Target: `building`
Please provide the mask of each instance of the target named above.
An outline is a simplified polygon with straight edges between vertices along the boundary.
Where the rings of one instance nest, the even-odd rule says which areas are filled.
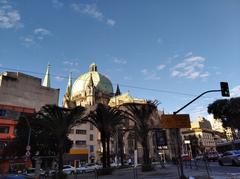
[[[110,99],[113,95],[113,87],[111,81],[105,76],[98,72],[97,65],[94,63],[89,66],[89,71],[79,76],[72,85],[71,73],[69,77],[66,93],[64,96],[63,103],[63,107],[65,107],[84,106],[84,107],[91,106],[98,103],[109,104]],[[73,165],[78,167],[82,161],[87,163],[100,161],[100,155],[101,151],[100,138],[98,130],[93,125],[89,123],[85,123],[78,126],[73,127],[70,134],[69,133],[69,137],[73,142],[73,146],[68,155],[66,155],[65,161]]]
[[[47,104],[58,104],[59,96],[59,89],[54,89],[50,87],[50,83],[45,83],[46,80],[49,81],[51,80],[49,78],[45,78],[44,83],[42,83],[47,85],[48,86],[44,86],[40,83],[42,82],[40,78],[35,77],[25,74],[18,72],[3,72],[0,76],[0,104],[18,106],[36,109],[34,110],[39,111],[41,107]],[[47,73],[49,77],[49,70],[47,70]]]
[[[203,117],[198,117],[195,122],[192,122],[191,124],[191,128],[196,129],[200,128],[201,129],[207,129],[212,130],[212,127],[210,121],[209,121]]]
[[[116,93],[113,93],[113,86],[110,80],[105,76],[99,72],[98,73],[97,65],[94,63],[89,66],[89,71],[81,75],[77,78],[72,85],[72,78],[70,73],[66,92],[63,101],[63,106],[69,108],[76,106],[82,106],[87,107],[91,106],[95,104],[102,103],[111,106],[111,107],[118,106],[125,103],[133,103],[144,104],[148,101],[144,99],[133,98],[129,93],[125,93],[121,94],[118,84],[117,86]],[[73,127],[70,134],[69,133],[69,137],[73,142],[73,146],[69,153],[65,158],[65,162],[73,165],[77,167],[82,163],[100,162],[102,149],[101,148],[100,138],[100,134],[96,128],[90,123],[86,123],[78,126]],[[123,138],[124,144],[124,156],[133,158],[133,152],[135,148],[135,138],[133,137],[131,132],[125,130]],[[116,152],[119,150],[116,141],[117,141],[116,135],[111,141],[111,154],[114,154],[116,157]],[[152,136],[150,133],[150,155],[153,156],[156,152],[153,143]],[[139,155],[139,160],[141,160],[142,152],[142,148],[140,144],[137,144],[138,151]],[[158,115],[156,115],[153,120],[157,127],[160,127]],[[134,124],[129,122],[130,129]]]
[[[211,123],[203,117],[198,117],[195,122],[192,122],[191,125],[191,129],[183,129],[181,133],[182,133],[182,135],[183,145],[184,145],[184,141],[186,140],[190,141],[190,143],[192,150],[194,150],[193,154],[196,155],[200,153],[202,153],[210,151],[216,151],[215,133],[214,132],[212,129]],[[187,146],[183,146],[184,149],[187,148],[185,147]]]
[[[7,105],[0,104],[0,154],[2,154],[3,150],[15,137],[16,132],[15,128],[21,115],[31,115],[35,113],[35,109],[31,108],[21,107],[17,106]],[[10,167],[11,168],[15,168],[14,167],[16,164],[16,160],[2,160],[1,155],[0,160],[1,160],[0,169],[4,173],[8,171]],[[18,159],[17,160],[18,166],[23,165],[21,166],[25,166],[25,158],[20,158]],[[28,130],[30,129],[25,129]]]
[[[18,72],[4,72],[0,74],[0,145],[2,150],[15,136],[15,127],[21,114],[25,114],[29,115],[39,111],[41,107],[47,104],[58,104],[59,94],[59,89],[54,89],[50,87],[50,66],[48,66],[46,74],[43,83],[41,79],[33,76]]]

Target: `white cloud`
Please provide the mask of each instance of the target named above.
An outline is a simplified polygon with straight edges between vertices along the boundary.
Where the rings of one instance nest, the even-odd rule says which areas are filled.
[[[21,27],[24,25],[21,22],[21,16],[19,12],[15,9],[13,7],[10,3],[9,1],[3,0],[5,1],[0,1],[0,28],[4,29],[17,28]]]
[[[58,82],[62,82],[64,79],[64,78],[60,76],[56,76],[54,77]]]
[[[161,70],[165,68],[167,66],[163,64],[161,64],[157,66],[157,70]]]
[[[36,45],[37,43],[38,42],[42,40],[47,36],[51,35],[51,32],[49,30],[42,28],[36,28],[36,30],[35,28],[31,34],[24,37],[21,37],[20,40],[24,43],[22,44],[28,47],[33,46],[31,45]]]
[[[161,79],[160,75],[159,77],[155,71],[150,71],[147,69],[143,69],[142,71],[141,69],[141,73],[144,75],[144,79],[147,80],[160,80]]]
[[[185,54],[185,57],[188,57],[193,55],[193,53],[191,52],[189,52]]]
[[[176,65],[176,66],[171,69],[171,76],[176,77],[183,77],[191,79],[204,78],[208,77],[209,75],[210,74],[206,71],[204,71],[204,66],[205,58],[200,56],[193,56],[185,58],[181,63],[180,63]]]
[[[35,44],[36,44],[36,43],[33,36],[29,35],[30,36],[22,37],[19,39],[21,40],[23,45],[27,47],[29,47]]]
[[[76,67],[80,64],[76,61],[72,61],[66,60],[67,61],[63,61],[63,64],[69,66],[73,66],[71,67],[75,66]]]
[[[37,28],[35,29],[34,30],[34,34],[38,35],[42,35],[42,36],[46,35],[50,35],[51,34],[49,30],[42,28]]]
[[[240,85],[237,86],[230,90],[230,96],[233,97],[239,97],[240,95]]]
[[[87,15],[99,21],[103,22],[108,25],[110,26],[114,26],[116,22],[115,21],[115,20],[105,17],[105,16],[98,8],[96,4],[84,4],[78,3],[74,3],[69,6],[74,10],[74,11],[82,14]]]
[[[42,40],[46,37],[44,36],[47,36],[51,35],[51,32],[48,30],[43,28],[38,28],[34,29],[33,33],[35,37],[36,38],[40,40]]]
[[[121,58],[113,57],[113,62],[117,64],[122,64],[123,65],[127,64],[127,61],[126,60]]]
[[[54,8],[58,9],[63,7],[64,5],[61,1],[57,0],[52,0],[52,4]]]
[[[114,26],[116,22],[115,21],[111,19],[107,19],[107,24],[111,26]]]

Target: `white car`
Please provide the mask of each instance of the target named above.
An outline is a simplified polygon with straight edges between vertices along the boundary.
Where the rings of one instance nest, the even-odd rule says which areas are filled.
[[[93,164],[85,164],[87,165],[83,165],[80,167],[76,168],[77,173],[84,173],[93,172],[98,169],[102,168],[102,166],[101,165]]]
[[[76,168],[70,165],[64,165],[63,168],[63,172],[67,174],[72,174],[76,173]]]

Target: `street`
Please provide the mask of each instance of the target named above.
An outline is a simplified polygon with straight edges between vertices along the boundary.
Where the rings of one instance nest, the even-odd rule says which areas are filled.
[[[118,169],[115,170],[112,175],[96,177],[94,173],[91,173],[68,176],[68,179],[93,179],[97,178],[104,179],[123,179],[121,178],[130,179],[146,179],[144,178],[151,179],[166,178],[173,179],[178,178],[177,165],[168,164],[167,163],[166,168],[161,168],[161,166],[157,165],[155,167],[155,171],[147,172],[141,172],[141,168],[139,167],[134,172],[134,168]],[[240,167],[230,166],[219,166],[218,162],[209,162],[208,165],[209,176],[210,176],[215,179],[221,179],[235,177],[239,177],[240,179]],[[205,164],[202,160],[201,162],[199,162],[197,167],[197,169],[193,162],[192,164],[192,168],[188,165],[184,165],[184,172],[186,176],[199,177],[206,178],[208,175],[207,169]]]

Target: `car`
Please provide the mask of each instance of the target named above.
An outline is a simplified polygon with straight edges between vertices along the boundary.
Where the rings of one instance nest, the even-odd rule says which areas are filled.
[[[230,165],[239,166],[240,164],[240,151],[238,150],[230,150],[232,151],[227,151],[224,153],[223,153],[222,157],[218,159],[218,161],[219,165],[223,166],[224,165]]]
[[[35,168],[27,168],[26,171],[23,172],[23,176],[25,176],[27,178],[34,178],[35,176]],[[42,169],[40,169],[40,176],[45,176],[46,172]]]
[[[195,158],[195,160],[203,160],[204,158],[204,156],[202,155],[197,155]]]
[[[192,158],[190,154],[182,154],[181,156],[183,161],[190,161]]]
[[[209,161],[217,161],[219,157],[219,156],[218,152],[214,151],[210,151],[212,152],[208,152],[206,156],[206,159]]]
[[[70,165],[64,165],[63,167],[63,171],[64,173],[70,175],[68,174],[72,174],[76,173],[76,168]]]
[[[102,166],[97,164],[92,163],[90,164],[84,164],[77,168],[76,169],[77,173],[84,173],[93,172],[98,169],[102,168]]]

